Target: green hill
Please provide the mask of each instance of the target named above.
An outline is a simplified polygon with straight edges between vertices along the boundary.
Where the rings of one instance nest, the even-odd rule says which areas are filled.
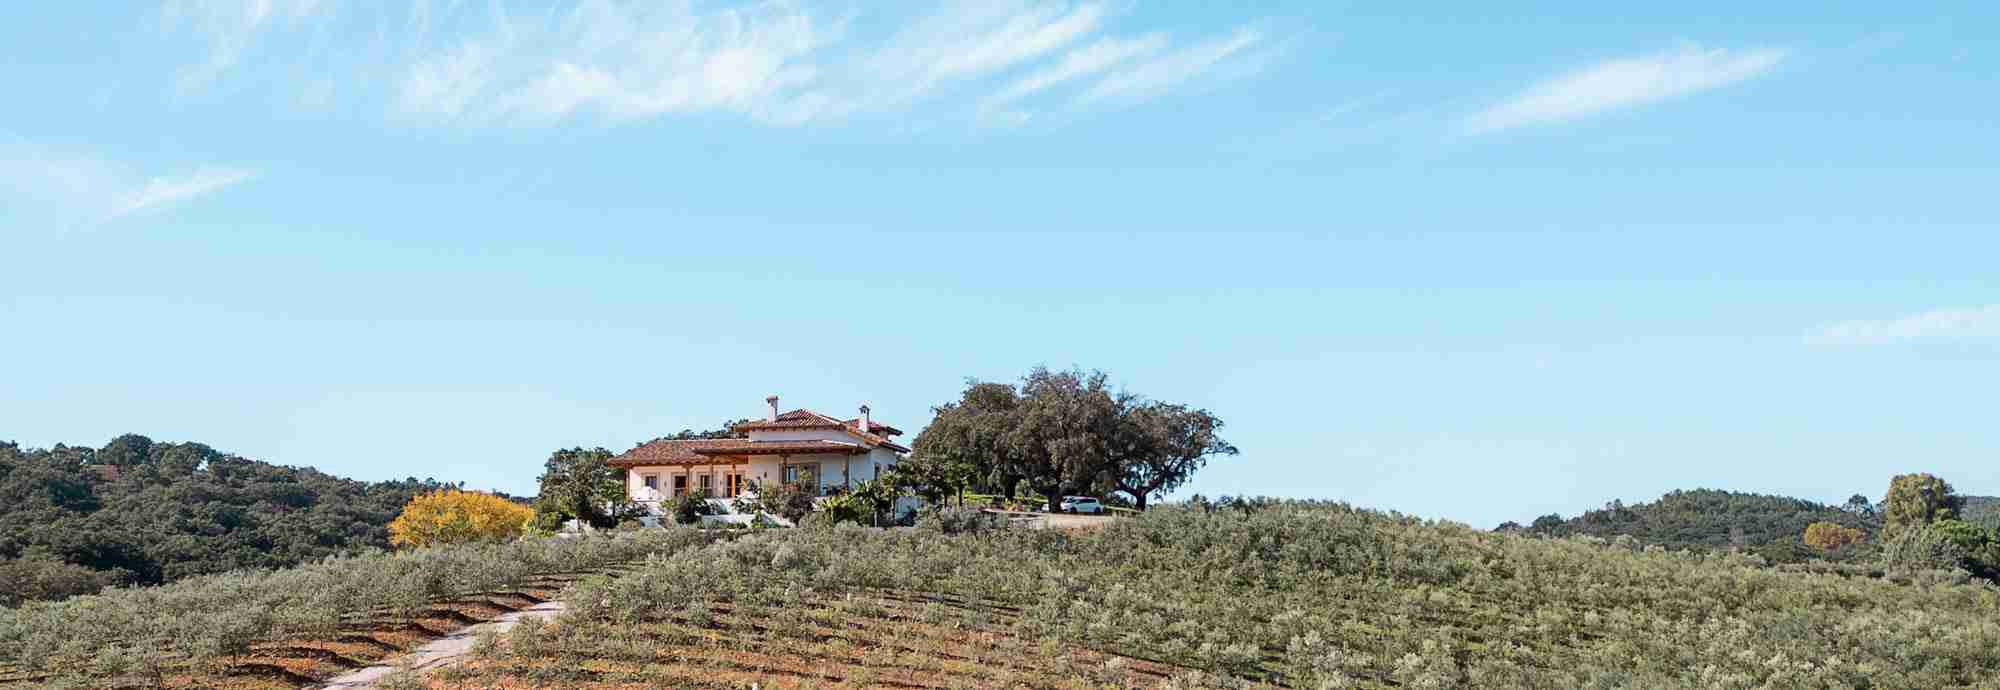
[[[1588,535],[1606,538],[1628,535],[1647,545],[1658,545],[1671,550],[1685,549],[1704,551],[1741,548],[1761,555],[1773,562],[1796,562],[1825,555],[1805,548],[1800,537],[1810,523],[1824,521],[1861,529],[1873,535],[1879,531],[1880,521],[1870,511],[1850,510],[1806,500],[1780,496],[1707,489],[1673,491],[1650,503],[1627,505],[1617,502],[1566,520],[1555,514],[1536,519],[1525,531],[1552,536]]]
[[[1962,519],[1968,522],[1984,526],[1990,529],[2000,529],[2000,497],[1982,496],[1965,496],[1964,501]]]
[[[24,449],[14,442],[0,443],[0,580],[10,584],[0,592],[0,605],[91,592],[108,585],[161,583],[189,576],[244,568],[289,566],[335,554],[388,546],[386,526],[413,495],[445,486],[433,480],[362,482],[331,476],[309,468],[287,467],[235,456],[199,443],[156,443],[142,435],[124,435],[99,448],[60,445],[47,449]]]
[[[752,530],[650,529],[607,537],[438,548],[262,573],[197,578],[165,587],[0,611],[0,665],[18,664],[23,678],[170,679],[172,687],[311,687],[339,670],[353,640],[402,630],[393,618],[369,623],[352,618],[422,609],[452,595],[518,587],[534,573],[599,569],[598,574],[560,584],[567,608],[552,621],[527,623],[481,641],[470,658],[422,678],[398,677],[395,687],[529,688],[760,687],[770,690],[840,687],[1093,688],[1988,688],[2000,674],[2000,599],[1991,585],[1951,572],[1909,571],[1882,577],[1838,577],[1765,567],[1748,554],[1672,552],[1618,540],[1497,534],[1328,503],[1244,500],[1222,510],[1172,505],[1078,530],[1009,528],[977,515],[926,516],[916,529],[819,528]],[[189,612],[164,624],[148,614],[165,609]],[[242,680],[276,665],[298,673]],[[154,655],[121,664],[128,649]]]

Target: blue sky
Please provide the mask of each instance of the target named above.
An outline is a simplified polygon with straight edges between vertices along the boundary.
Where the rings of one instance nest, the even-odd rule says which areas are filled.
[[[97,444],[128,431],[361,478],[431,476],[528,494],[547,451],[570,444],[624,449],[659,434],[760,413],[764,395],[838,414],[870,402],[877,417],[914,432],[970,378],[1010,380],[1034,365],[1101,367],[1134,392],[1213,409],[1244,454],[1215,463],[1187,491],[1321,497],[1486,525],[1705,485],[1838,501],[1857,491],[1878,496],[1893,472],[1932,470],[1970,493],[2000,494],[1992,392],[2000,389],[2000,50],[2000,17],[1991,3],[1626,7],[1589,2],[1523,6],[1290,3],[679,4],[272,1],[0,6],[0,73],[12,94],[0,116],[0,439]]]

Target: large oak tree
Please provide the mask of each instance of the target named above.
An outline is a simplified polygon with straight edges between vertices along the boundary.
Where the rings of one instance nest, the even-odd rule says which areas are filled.
[[[1154,401],[1111,388],[1103,371],[1059,370],[1036,367],[1016,385],[970,381],[959,400],[935,408],[936,418],[915,440],[912,457],[904,463],[905,474],[939,484],[984,485],[1011,496],[1021,483],[1043,495],[1053,510],[1066,493],[1124,491],[1142,510],[1148,500],[1182,485],[1213,456],[1236,454],[1236,449],[1217,435],[1223,422],[1206,410]]]
[[[1119,427],[1121,414],[1132,398],[1109,390],[1104,372],[1054,371],[1037,366],[1020,384],[1020,413],[1006,439],[1014,451],[1018,472],[1029,485],[1045,497],[1048,509],[1054,511],[1065,493],[1093,489],[1095,480],[1118,471],[1110,447]]]
[[[1108,468],[1108,483],[1117,490],[1130,495],[1136,508],[1144,511],[1151,497],[1161,496],[1181,486],[1212,457],[1237,454],[1238,450],[1218,435],[1223,422],[1207,410],[1181,405],[1152,401],[1123,407],[1112,436],[1111,463]]]
[[[999,488],[1011,496],[1014,488],[1022,479],[1022,465],[1008,436],[1018,424],[1021,400],[1014,387],[1006,384],[969,381],[960,399],[934,408],[934,420],[913,440],[911,457],[898,464],[894,475],[898,483],[934,503],[976,485]]]

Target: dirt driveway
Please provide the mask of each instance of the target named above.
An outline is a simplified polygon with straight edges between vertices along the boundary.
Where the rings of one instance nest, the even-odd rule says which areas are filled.
[[[1010,521],[1033,528],[1078,529],[1094,529],[1119,518],[1106,515],[1070,514],[987,510],[987,512],[1003,516]]]

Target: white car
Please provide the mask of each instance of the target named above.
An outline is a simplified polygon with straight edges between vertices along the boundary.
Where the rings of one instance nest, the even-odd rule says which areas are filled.
[[[1059,505],[1061,511],[1067,513],[1077,513],[1100,514],[1104,512],[1104,506],[1097,498],[1081,496],[1065,496]]]

